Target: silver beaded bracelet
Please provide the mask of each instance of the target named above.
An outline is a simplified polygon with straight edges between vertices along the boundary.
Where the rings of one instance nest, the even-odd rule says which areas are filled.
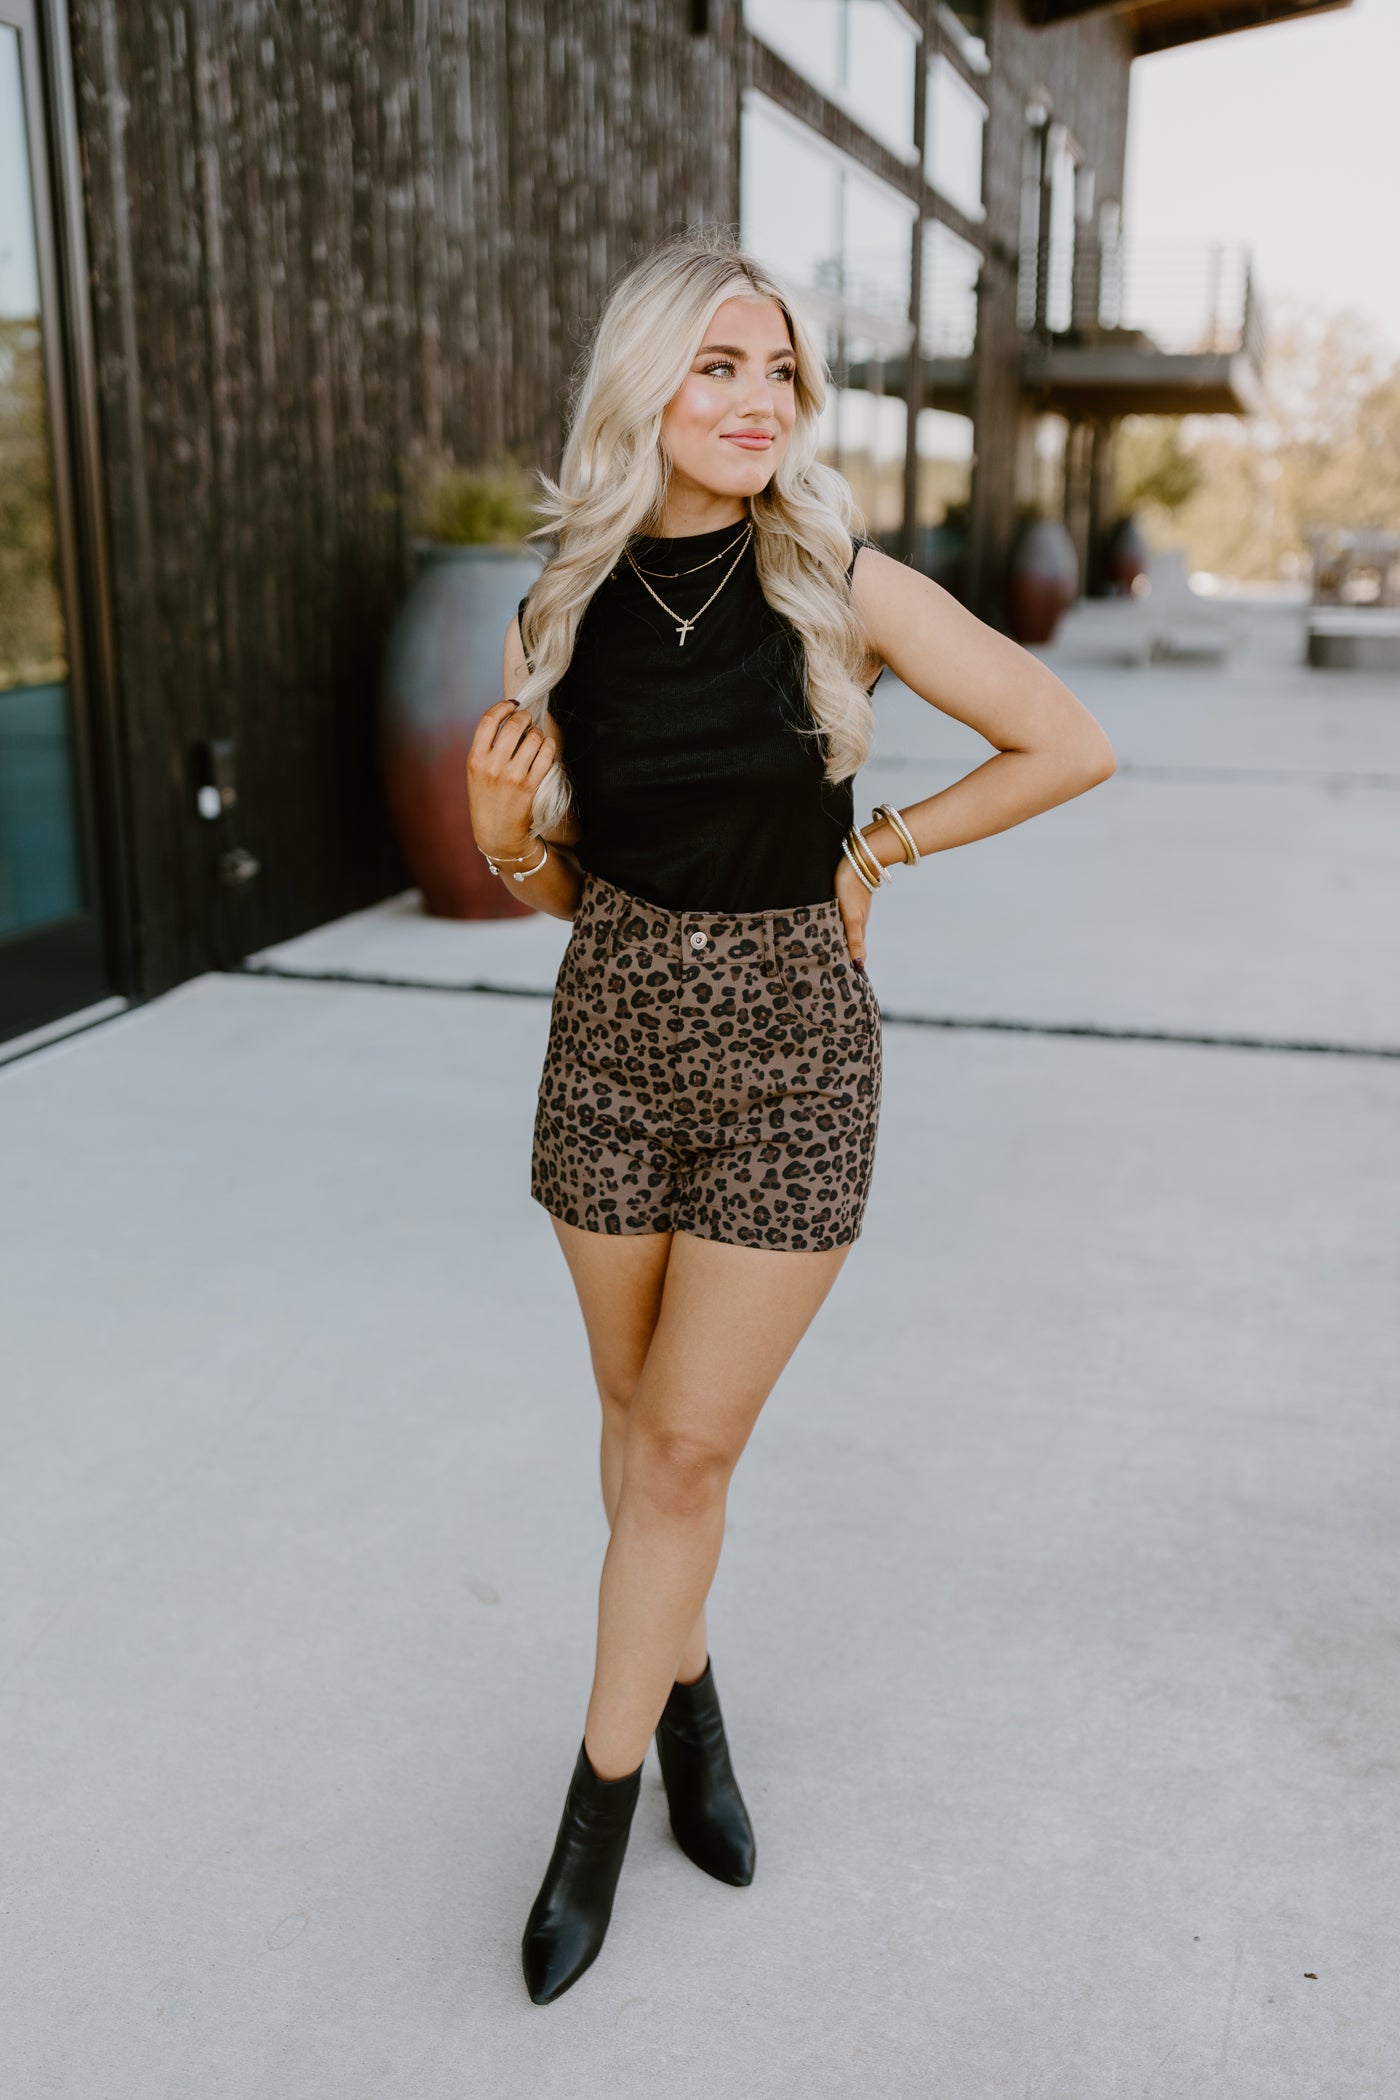
[[[544,867],[549,858],[549,842],[541,838],[537,841],[543,849],[540,858],[533,866],[508,869],[498,864],[497,860],[484,849],[480,849],[494,875],[502,876],[509,872],[511,879],[521,883],[526,877],[538,872]]]
[[[873,882],[858,860],[847,839],[843,837],[841,844],[841,851],[855,871],[859,879],[873,896],[878,885]]]

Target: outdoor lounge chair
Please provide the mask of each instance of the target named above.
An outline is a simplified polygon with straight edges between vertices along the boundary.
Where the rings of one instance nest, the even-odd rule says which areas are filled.
[[[1235,609],[1205,598],[1191,588],[1182,551],[1173,549],[1149,558],[1150,591],[1141,602],[1149,657],[1152,661],[1224,661],[1241,640],[1241,621]]]
[[[1208,599],[1191,588],[1181,551],[1172,550],[1149,558],[1148,590],[1128,595],[1078,600],[1068,613],[1070,649],[1101,660],[1140,665],[1153,662],[1222,661],[1242,638],[1241,615],[1237,609]]]

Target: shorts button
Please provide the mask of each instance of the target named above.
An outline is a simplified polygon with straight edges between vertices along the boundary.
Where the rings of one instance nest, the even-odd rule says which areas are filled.
[[[689,936],[692,947],[699,949],[707,945],[707,936],[703,930],[696,930]]]

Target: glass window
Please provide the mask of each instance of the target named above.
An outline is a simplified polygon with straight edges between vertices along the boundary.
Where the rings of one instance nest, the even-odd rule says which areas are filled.
[[[901,351],[908,340],[913,227],[917,212],[912,203],[848,162],[843,177],[843,272],[842,295],[853,321],[857,319],[863,332],[873,334],[889,349]]]
[[[831,97],[842,89],[845,0],[744,0],[744,20],[747,27],[795,70]]]
[[[1107,200],[1099,206],[1097,243],[1100,275],[1097,320],[1102,327],[1112,328],[1122,325],[1122,283],[1121,206],[1116,200]]]
[[[980,252],[941,222],[929,221],[924,226],[920,312],[920,346],[925,357],[969,359],[975,352],[978,286],[982,260]]]
[[[903,484],[908,414],[903,370],[914,333],[909,314],[915,205],[752,90],[745,97],[741,135],[741,238],[789,284],[820,331],[832,378],[822,424],[820,457],[844,473],[873,533],[898,533],[903,523]]]
[[[873,339],[883,354],[903,354],[911,334],[909,316],[913,228],[918,214],[914,202],[875,177],[756,91],[746,92],[741,125],[741,240],[800,293],[817,293],[806,305],[816,321]]]
[[[812,134],[758,96],[745,99],[741,125],[741,236],[743,243],[790,282],[796,292],[825,295],[809,301],[813,320],[822,323],[834,316],[840,290],[842,225],[841,166],[837,156]]]
[[[919,38],[908,20],[883,0],[848,0],[846,23],[846,72],[839,98],[863,127],[903,159],[918,161],[914,140],[915,80]]]
[[[942,53],[929,68],[926,120],[925,172],[930,183],[970,218],[981,220],[986,215],[982,196],[983,138],[988,108]]]
[[[893,152],[912,163],[918,160],[914,140],[914,92],[919,30],[896,0],[744,0],[744,21],[749,30]]]
[[[1029,330],[1042,325],[1044,298],[1041,215],[1047,157],[1048,117],[1039,103],[1028,106],[1022,153],[1019,266],[1017,281],[1017,326]]]
[[[1051,126],[1049,166],[1049,252],[1046,265],[1045,320],[1050,331],[1064,331],[1071,323],[1076,230],[1076,164],[1062,127]]]
[[[60,589],[35,221],[30,186],[18,32],[6,24],[0,27],[0,485],[5,495],[0,510],[0,937],[59,921],[81,910],[83,902],[76,810],[66,620]]]

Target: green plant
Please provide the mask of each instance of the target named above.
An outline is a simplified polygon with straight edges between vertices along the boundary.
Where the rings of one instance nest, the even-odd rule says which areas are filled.
[[[1169,512],[1177,510],[1198,490],[1203,478],[1200,461],[1182,447],[1179,418],[1140,416],[1120,423],[1114,450],[1115,491],[1120,509],[1129,513],[1149,502]]]
[[[527,534],[538,522],[532,481],[526,469],[514,458],[473,468],[463,468],[448,460],[414,476],[415,489],[410,512],[410,528],[414,536],[445,544],[472,544],[524,548]]]
[[[1018,501],[1014,506],[1011,537],[1016,540],[1035,523],[1046,521],[1059,522],[1058,513],[1040,498]]]

